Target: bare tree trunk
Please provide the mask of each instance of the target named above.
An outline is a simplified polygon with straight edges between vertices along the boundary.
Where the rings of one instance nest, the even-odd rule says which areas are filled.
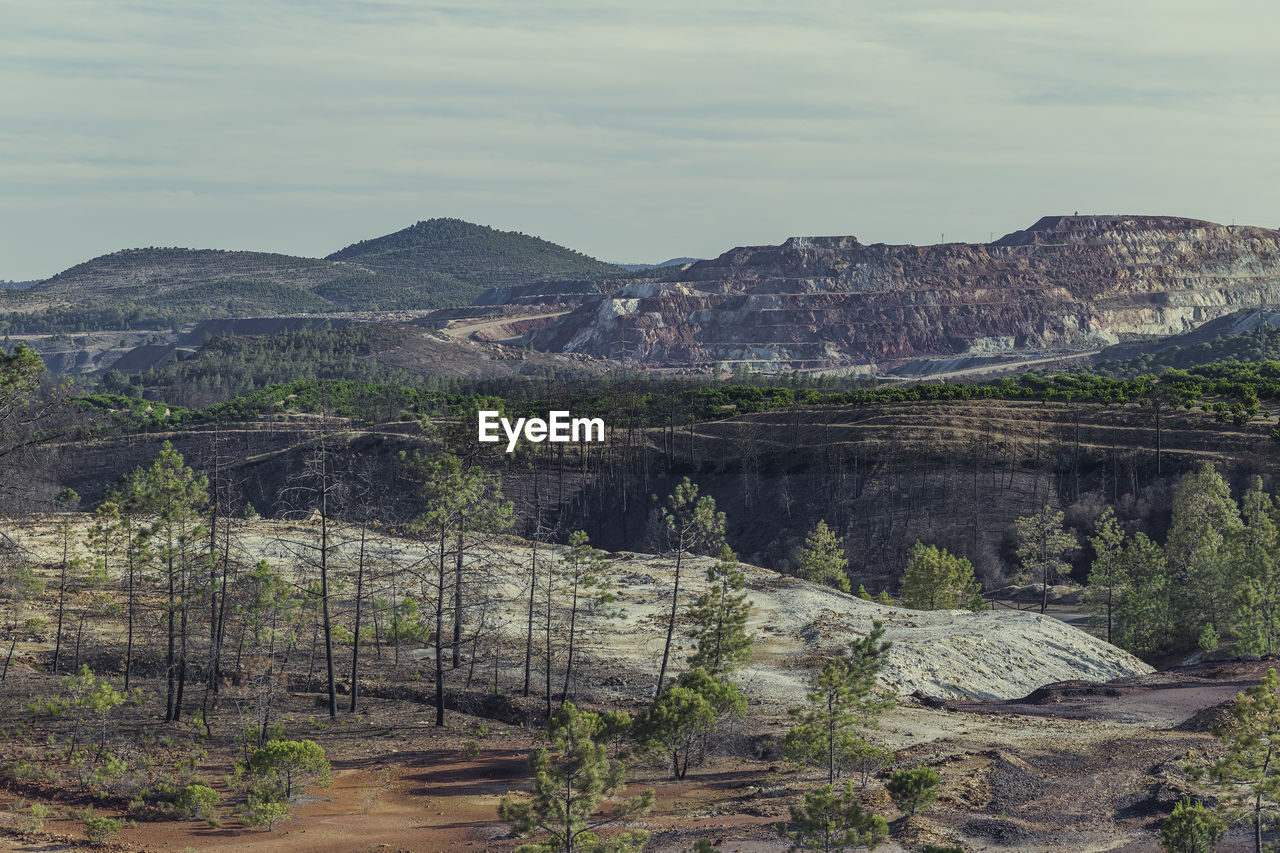
[[[327,467],[327,449],[321,462],[325,469],[322,474],[321,495],[321,537],[320,560],[322,606],[327,678],[328,702],[328,710],[331,718],[336,718],[337,711],[335,673],[333,657],[332,638],[328,585],[329,534],[328,523],[328,497],[329,485]]]
[[[461,527],[456,534],[457,549],[453,589],[453,608],[451,658],[452,668],[456,669],[460,666],[463,622],[463,561],[465,532]]]
[[[359,657],[365,563],[366,525],[361,525],[358,555],[354,621],[352,663],[349,713],[355,714],[358,710],[358,687]]]
[[[64,526],[62,557],[60,573],[55,651],[51,668],[51,673],[57,673],[62,642],[64,618],[65,597],[67,582],[69,540],[69,530]]]
[[[654,699],[661,695],[669,660],[669,656],[672,643],[678,608],[683,548],[678,546],[676,554],[676,560],[671,609],[667,630],[661,667]],[[677,544],[682,546],[683,542]]]
[[[523,696],[529,697],[531,685],[531,664],[533,652],[533,643],[535,598],[537,586],[537,532],[536,529],[531,544],[531,554],[530,587],[527,614],[526,648],[525,652],[524,669]]]
[[[444,706],[444,671],[443,648],[443,628],[444,600],[446,585],[446,532],[443,524],[440,529],[439,546],[440,550],[438,563],[435,616],[435,671],[436,727],[443,727],[445,723]]]

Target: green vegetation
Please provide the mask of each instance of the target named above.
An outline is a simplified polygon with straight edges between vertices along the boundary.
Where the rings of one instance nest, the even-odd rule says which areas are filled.
[[[931,768],[924,766],[900,770],[892,773],[886,785],[886,790],[894,803],[904,815],[914,816],[928,808],[936,798],[941,780],[939,774]]]
[[[243,769],[246,774],[258,780],[255,788],[260,795],[270,791],[274,799],[283,799],[286,803],[294,797],[294,789],[311,785],[328,786],[330,778],[330,765],[322,748],[312,740],[293,741],[277,740],[268,743],[251,754]]]
[[[380,280],[386,278],[409,286],[429,283],[432,290],[457,304],[469,302],[484,289],[537,281],[631,277],[627,271],[541,239],[514,232],[506,232],[456,219],[443,218],[423,221],[395,233],[356,243],[329,256],[329,260],[347,261],[374,271]]]
[[[1160,829],[1162,849],[1168,853],[1210,853],[1225,834],[1227,825],[1223,818],[1200,802],[1183,797],[1174,807],[1172,812]]]
[[[925,610],[966,608],[978,610],[983,608],[980,586],[974,578],[974,570],[970,561],[935,546],[925,546],[917,540],[909,553],[907,569],[904,574],[902,595],[904,606]]]
[[[789,851],[810,850],[837,853],[862,847],[873,849],[888,838],[888,824],[883,818],[863,810],[854,791],[852,782],[848,782],[840,793],[836,793],[833,785],[828,784],[806,794],[803,802],[790,807],[790,822],[778,825],[779,834],[793,843]]]
[[[1153,353],[1145,353],[1129,359],[1100,362],[1092,368],[1095,373],[1131,379],[1146,374],[1158,374],[1167,369],[1185,370],[1202,365],[1236,362],[1243,363],[1264,362],[1280,354],[1280,329],[1264,323],[1247,332],[1236,335],[1222,335],[1210,341],[1196,343],[1188,347],[1172,346]]]
[[[216,823],[217,817],[216,808],[220,798],[216,791],[204,785],[189,785],[181,790],[174,804],[174,813],[176,817],[190,819],[197,818]]]
[[[194,358],[173,361],[162,367],[128,377],[110,371],[103,378],[103,390],[114,394],[158,397],[180,405],[232,399],[276,384],[332,380],[423,388],[430,387],[422,373],[380,364],[376,354],[379,349],[393,349],[411,333],[407,327],[380,325],[355,325],[338,328],[324,327],[284,332],[259,337],[224,335],[208,340]]]
[[[1222,797],[1217,810],[1229,823],[1244,819],[1252,826],[1256,853],[1264,851],[1263,833],[1280,812],[1280,769],[1275,762],[1275,754],[1280,745],[1280,678],[1273,667],[1260,683],[1239,694],[1230,707],[1228,719],[1212,729],[1225,748],[1225,754],[1206,768],[1196,768],[1198,772],[1217,788]]]
[[[845,554],[843,539],[830,530],[825,520],[820,519],[815,527],[808,535],[796,558],[797,574],[809,581],[833,587],[848,594],[851,590],[850,581],[846,572],[848,560]]]
[[[872,725],[885,704],[873,692],[877,675],[886,660],[891,643],[882,642],[884,630],[881,622],[874,622],[870,633],[852,643],[850,649],[837,655],[822,669],[808,698],[810,705],[808,709],[794,708],[791,712],[796,724],[787,734],[784,745],[788,757],[797,764],[825,766],[828,783],[834,785],[838,770],[845,770],[848,763],[866,755],[865,743],[856,733],[858,727]]]
[[[530,767],[534,777],[533,792],[529,799],[502,798],[498,815],[522,838],[541,832],[543,838],[517,847],[518,853],[638,853],[645,845],[649,833],[643,830],[626,831],[606,837],[597,836],[597,829],[607,826],[621,828],[654,806],[654,789],[646,789],[625,800],[618,797],[625,785],[625,764],[608,758],[606,746],[596,739],[602,724],[596,714],[579,711],[568,701],[557,710],[548,724],[548,736],[555,758],[545,749],[537,749],[530,757]]]
[[[1017,554],[1022,570],[1022,579],[1041,583],[1041,614],[1045,612],[1047,605],[1048,587],[1070,572],[1070,566],[1063,557],[1078,545],[1075,536],[1063,529],[1064,513],[1047,505],[1036,514],[1016,519],[1018,547]]]
[[[688,635],[694,639],[695,648],[688,661],[691,668],[702,668],[712,675],[721,676],[731,673],[749,658],[754,639],[746,628],[751,609],[751,604],[744,591],[745,577],[731,548],[723,544],[716,563],[707,570],[708,590],[698,597],[687,612],[693,626]]]
[[[679,610],[681,574],[686,554],[717,550],[723,545],[726,521],[724,513],[717,511],[715,500],[708,496],[699,496],[699,487],[686,476],[666,501],[660,512],[661,528],[665,550],[675,561],[674,583],[671,595],[671,603],[663,654],[655,695],[655,700],[662,695]]]
[[[745,713],[746,701],[735,684],[698,668],[683,674],[674,684],[669,684],[650,706],[636,718],[633,729],[637,740],[646,751],[664,754],[670,758],[672,779],[685,779],[695,749],[702,745],[705,753],[706,738],[727,720]]]
[[[42,298],[68,299],[72,303],[28,312],[17,310],[0,313],[0,334],[79,332],[109,329],[171,328],[186,322],[222,317],[351,311],[423,310],[470,304],[486,288],[540,281],[648,277],[659,273],[633,273],[541,239],[450,219],[434,219],[389,235],[356,243],[323,260],[265,253],[156,247],[119,251],[75,266],[29,292],[4,293],[14,309]],[[155,306],[155,297],[163,295],[163,308]]]
[[[112,837],[118,834],[124,825],[122,821],[102,816],[92,816],[85,821],[85,829],[88,840],[95,845],[102,844]]]

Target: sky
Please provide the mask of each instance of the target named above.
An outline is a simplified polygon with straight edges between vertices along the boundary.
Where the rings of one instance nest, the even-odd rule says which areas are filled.
[[[1154,213],[1280,227],[1280,49],[1280,5],[1271,0],[1118,0],[939,2],[844,0],[635,2],[550,0],[218,0],[0,0],[0,279],[42,279],[85,259],[122,248],[153,245],[262,250],[317,257],[428,218],[448,216],[539,236],[612,262],[654,262],[677,256],[712,257],[734,246],[773,244],[795,235],[854,234],[865,243],[980,242],[1060,213]]]

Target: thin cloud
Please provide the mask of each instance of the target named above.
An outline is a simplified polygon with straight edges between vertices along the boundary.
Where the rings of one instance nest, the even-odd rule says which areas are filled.
[[[1085,1],[1066,9],[1003,0],[973,11],[934,2],[770,3],[476,2],[146,2],[33,4],[0,2],[0,278],[36,278],[122,245],[219,245],[316,255],[429,216],[457,216],[540,235],[608,259],[641,260],[717,253],[737,244],[774,242],[801,233],[854,233],[869,241],[979,240],[1062,210],[1165,212],[1266,224],[1278,218],[1268,190],[1280,175],[1272,150],[1280,124],[1272,83],[1280,66],[1272,38],[1280,13],[1273,4],[1243,1],[1216,7]]]

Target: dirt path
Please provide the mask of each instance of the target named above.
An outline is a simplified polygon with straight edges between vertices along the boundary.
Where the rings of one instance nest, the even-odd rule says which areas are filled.
[[[1065,362],[1090,358],[1103,350],[1099,349],[1090,351],[1039,358],[990,364],[943,372],[924,374],[917,376],[891,376],[894,382],[911,383],[950,379],[960,377],[968,377],[1014,371],[1023,371],[1028,368],[1049,364],[1060,365]]]
[[[562,310],[529,315],[514,315],[454,326],[447,326],[440,330],[442,334],[452,339],[461,341],[470,340],[474,334],[482,330],[513,323],[558,317],[570,313],[568,310]]]

